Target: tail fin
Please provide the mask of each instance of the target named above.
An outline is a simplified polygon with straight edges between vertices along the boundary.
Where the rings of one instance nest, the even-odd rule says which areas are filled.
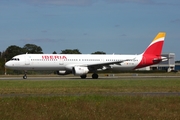
[[[151,43],[146,49],[143,53],[143,55],[146,54],[154,55],[159,56],[161,55],[162,49],[164,42],[164,41],[166,34],[165,32],[159,32],[156,37],[155,37]]]

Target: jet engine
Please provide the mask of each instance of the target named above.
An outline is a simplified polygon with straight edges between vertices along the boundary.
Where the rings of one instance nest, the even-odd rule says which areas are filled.
[[[71,71],[61,70],[62,71],[57,71],[57,74],[60,75],[64,75],[71,74]]]
[[[82,67],[76,66],[77,67],[73,67],[72,72],[74,75],[79,75],[79,76],[87,74],[89,71],[90,70],[86,67]]]

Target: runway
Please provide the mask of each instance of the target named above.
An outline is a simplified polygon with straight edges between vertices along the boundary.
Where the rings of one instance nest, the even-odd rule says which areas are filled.
[[[142,78],[142,79],[146,78],[150,79],[151,78],[179,78],[180,80],[180,75],[178,76],[169,76],[163,75],[165,76],[160,75],[162,76],[156,75],[151,75],[147,76],[149,75],[143,76],[134,75],[130,76],[101,76],[97,79],[92,79],[91,76],[90,76],[85,79],[81,79],[79,76],[53,76],[55,75],[51,76],[35,76],[33,75],[27,76],[27,79],[23,79],[23,77],[21,76],[8,76],[8,75],[6,76],[2,75],[4,76],[0,76],[0,80],[62,80],[73,79],[77,79],[86,80],[86,79],[91,80],[95,80],[108,79],[120,79],[118,80],[123,79],[137,79]]]

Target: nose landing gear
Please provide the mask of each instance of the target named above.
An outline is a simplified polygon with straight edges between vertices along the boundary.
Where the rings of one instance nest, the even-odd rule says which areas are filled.
[[[23,79],[27,79],[27,72],[25,71],[23,78]]]

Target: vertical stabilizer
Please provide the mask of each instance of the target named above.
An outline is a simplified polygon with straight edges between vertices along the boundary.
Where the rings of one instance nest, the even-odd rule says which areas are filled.
[[[142,58],[140,62],[134,69],[140,68],[148,66],[155,64],[157,64],[162,61],[163,58],[162,58],[161,54],[163,46],[166,33],[164,32],[159,32],[150,44],[146,49],[141,55]]]
[[[143,53],[143,55],[146,54],[160,56],[162,51],[163,46],[166,33],[164,32],[159,32],[156,37],[155,37],[151,43],[146,49]]]

